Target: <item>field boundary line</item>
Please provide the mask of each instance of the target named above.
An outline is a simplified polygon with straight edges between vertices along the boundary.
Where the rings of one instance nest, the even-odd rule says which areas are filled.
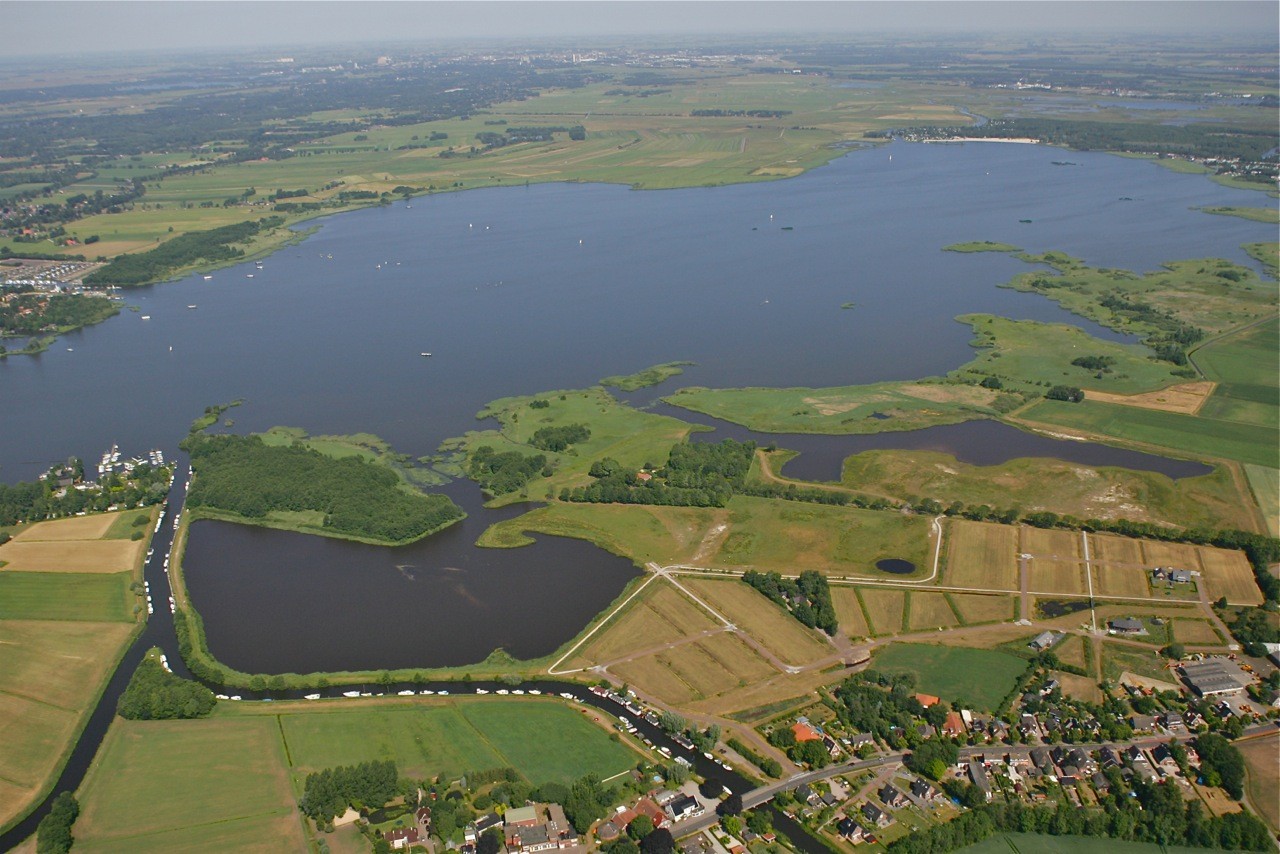
[[[76,715],[80,715],[84,712],[84,708],[78,709],[68,708],[51,702],[16,691],[0,690],[0,695],[4,695],[17,698],[43,706]]]
[[[660,575],[655,564],[649,564],[655,571],[608,615],[593,627],[548,668],[548,675],[565,675],[580,672],[588,668],[579,668],[561,671],[556,670],[562,663],[577,651],[586,641],[607,624],[643,590]]]

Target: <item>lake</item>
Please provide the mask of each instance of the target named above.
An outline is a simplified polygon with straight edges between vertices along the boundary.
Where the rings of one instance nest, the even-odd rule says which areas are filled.
[[[207,405],[244,397],[246,405],[228,412],[239,432],[290,424],[319,433],[374,432],[412,456],[431,454],[442,440],[479,426],[474,413],[496,397],[589,386],[601,378],[672,360],[696,361],[673,385],[838,385],[939,375],[971,358],[970,329],[952,318],[968,311],[1075,324],[1106,338],[1119,338],[1039,297],[995,287],[1027,266],[1002,254],[946,254],[940,247],[965,240],[1005,240],[1032,251],[1063,250],[1098,265],[1149,271],[1165,260],[1213,255],[1251,264],[1239,244],[1274,239],[1274,226],[1198,213],[1191,206],[1261,204],[1264,197],[1119,157],[1071,151],[1072,169],[1053,167],[1062,150],[1021,145],[895,145],[851,153],[795,180],[714,188],[644,192],[608,185],[541,185],[441,195],[320,220],[316,234],[264,261],[126,293],[132,311],[65,338],[44,355],[0,360],[0,478],[29,479],[72,453],[92,461],[114,441],[129,455],[156,445],[170,452]],[[475,536],[500,515],[479,509],[471,486],[454,484],[471,519],[414,547],[387,549],[213,522],[195,524],[186,556],[190,584],[214,653],[235,667],[261,672],[457,664],[477,661],[497,646],[524,657],[545,654],[572,636],[634,577],[636,568],[585,543],[543,536],[535,547],[503,551],[474,549]],[[787,466],[787,473],[833,478],[848,447],[1002,447],[1005,454],[1102,453],[1097,464],[1122,464],[1184,476],[1200,465],[1034,437],[1016,443],[921,433],[822,440]],[[956,431],[1013,430],[983,423]]]

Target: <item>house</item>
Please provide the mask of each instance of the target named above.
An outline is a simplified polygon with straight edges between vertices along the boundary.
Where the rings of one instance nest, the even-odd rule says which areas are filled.
[[[870,745],[874,746],[875,739],[871,733],[859,733],[851,736],[848,740],[849,747],[855,751],[866,745]]]
[[[669,803],[666,808],[673,821],[678,821],[688,817],[696,817],[705,811],[701,804],[694,798],[688,795],[680,795]]]
[[[713,847],[709,839],[703,834],[696,834],[679,842],[679,848],[682,854],[711,854]]]
[[[1153,731],[1157,720],[1154,716],[1135,714],[1130,716],[1129,721],[1131,727],[1137,732],[1148,732]]]
[[[916,700],[925,708],[928,708],[940,702],[940,698],[936,696],[920,693],[914,695]]]
[[[1168,745],[1160,744],[1155,747],[1151,752],[1152,758],[1156,766],[1166,775],[1172,775],[1176,774],[1180,771],[1180,767]]]
[[[1121,758],[1118,752],[1110,746],[1106,746],[1101,749],[1099,753],[1102,768],[1117,767],[1121,764]]]
[[[1051,631],[1045,631],[1033,638],[1028,645],[1033,650],[1038,652],[1049,649],[1059,640],[1061,636]]]
[[[421,838],[418,832],[415,828],[397,828],[385,833],[383,838],[389,843],[392,850],[403,850],[420,842]]]
[[[989,780],[984,767],[982,763],[977,761],[970,761],[968,764],[967,772],[971,781],[983,794],[986,800],[991,800],[991,789]]]
[[[1110,790],[1110,783],[1106,776],[1100,771],[1095,771],[1090,778],[1090,783],[1094,790],[1099,794],[1104,794]]]
[[[912,781],[910,788],[912,795],[921,800],[926,801],[937,799],[941,796],[941,792],[935,787],[926,781],[921,779],[916,779]]]
[[[947,715],[941,729],[942,734],[953,737],[965,734],[965,729],[962,716],[957,711],[951,711]]]
[[[907,797],[898,789],[890,784],[887,784],[877,792],[877,794],[881,802],[891,809],[896,809],[907,805],[908,801]]]
[[[1163,727],[1171,733],[1177,734],[1186,732],[1186,725],[1180,714],[1172,711],[1169,711],[1160,716],[1160,722]]]
[[[1049,775],[1055,774],[1056,770],[1052,761],[1050,750],[1045,747],[1038,747],[1032,749],[1030,754],[1032,763],[1043,773]]]
[[[1108,627],[1109,631],[1114,634],[1131,635],[1146,635],[1147,631],[1142,621],[1131,617],[1119,618],[1108,621]]]
[[[633,809],[637,815],[642,815],[648,817],[652,822],[655,829],[661,828],[668,823],[668,818],[665,812],[652,800],[648,798],[642,798],[637,803]]]
[[[893,818],[870,802],[866,802],[859,810],[866,821],[880,828],[884,828],[888,826],[893,822]]]
[[[837,830],[841,837],[853,844],[858,844],[865,839],[865,831],[862,826],[849,817],[845,817],[837,823]]]
[[[536,806],[528,805],[521,807],[508,809],[505,814],[504,823],[507,829],[537,825],[539,821]]]
[[[415,813],[415,821],[421,835],[425,836],[429,835],[431,824],[431,812],[430,808],[426,806],[421,806]]]

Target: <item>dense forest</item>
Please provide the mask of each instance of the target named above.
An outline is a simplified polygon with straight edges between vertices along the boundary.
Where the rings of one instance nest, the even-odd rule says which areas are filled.
[[[467,475],[479,484],[481,488],[492,495],[501,495],[516,491],[536,476],[549,476],[551,472],[547,467],[546,457],[542,454],[526,455],[513,451],[498,453],[491,446],[485,445],[477,448],[469,454]]]
[[[182,443],[197,474],[186,502],[192,508],[206,507],[229,512],[251,519],[263,519],[273,511],[318,511],[324,514],[323,527],[333,533],[396,543],[410,542],[460,519],[464,512],[446,496],[410,491],[391,469],[355,456],[336,459],[297,444],[290,446],[268,446],[257,436],[208,435],[192,434]]]
[[[212,692],[196,682],[182,678],[164,669],[158,660],[149,657],[142,660],[117,703],[117,713],[127,720],[153,720],[192,719],[206,716],[211,713],[217,701]]]
[[[800,622],[810,628],[819,628],[833,637],[839,629],[827,578],[813,570],[800,572],[798,579],[786,579],[776,572],[761,573],[754,570],[747,570],[742,580],[787,610]]]
[[[383,806],[399,793],[398,774],[395,761],[375,761],[326,769],[306,775],[304,793],[299,805],[304,814],[322,825],[343,814],[348,808],[363,809],[375,809]]]
[[[79,814],[79,803],[71,792],[63,791],[54,800],[49,812],[38,824],[36,838],[36,854],[64,854],[72,849],[73,845],[72,827]]]
[[[589,473],[596,481],[588,486],[562,490],[560,500],[594,503],[618,503],[681,506],[725,506],[734,493],[742,488],[756,447],[752,442],[742,443],[727,439],[719,443],[681,443],[672,448],[667,465],[656,471],[633,472],[610,457],[594,462]]]
[[[178,269],[200,262],[216,263],[235,260],[244,256],[244,250],[233,245],[246,242],[261,231],[273,228],[283,223],[283,218],[267,217],[256,222],[248,221],[203,231],[190,232],[173,238],[146,252],[119,256],[109,264],[91,273],[84,281],[89,285],[133,286],[165,278]]]

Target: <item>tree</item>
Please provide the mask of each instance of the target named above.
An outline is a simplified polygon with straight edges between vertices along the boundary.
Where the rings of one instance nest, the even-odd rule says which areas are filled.
[[[1165,647],[1162,652],[1166,657],[1177,660],[1181,660],[1185,654],[1185,648],[1183,644],[1174,642]]]
[[[495,827],[485,831],[480,837],[477,843],[477,854],[498,854],[502,849],[503,844],[502,833],[499,829]]]
[[[723,785],[719,780],[713,777],[707,777],[698,787],[699,793],[705,798],[710,799],[717,798],[723,793]]]
[[[56,797],[49,812],[40,822],[37,828],[37,854],[63,854],[71,850],[73,843],[71,829],[79,813],[78,803],[71,792],[64,791]]]
[[[737,816],[741,814],[743,810],[743,800],[740,794],[732,793],[727,798],[718,805],[716,810],[718,815],[725,816]]]
[[[671,854],[675,847],[675,842],[670,830],[664,828],[653,831],[640,842],[640,849],[643,854]]]
[[[649,835],[654,829],[654,825],[652,819],[646,815],[639,815],[627,826],[627,832],[630,837],[638,841]]]
[[[1060,385],[1055,385],[1046,393],[1046,397],[1051,400],[1057,400],[1077,403],[1084,400],[1084,394],[1082,390],[1076,387]]]

